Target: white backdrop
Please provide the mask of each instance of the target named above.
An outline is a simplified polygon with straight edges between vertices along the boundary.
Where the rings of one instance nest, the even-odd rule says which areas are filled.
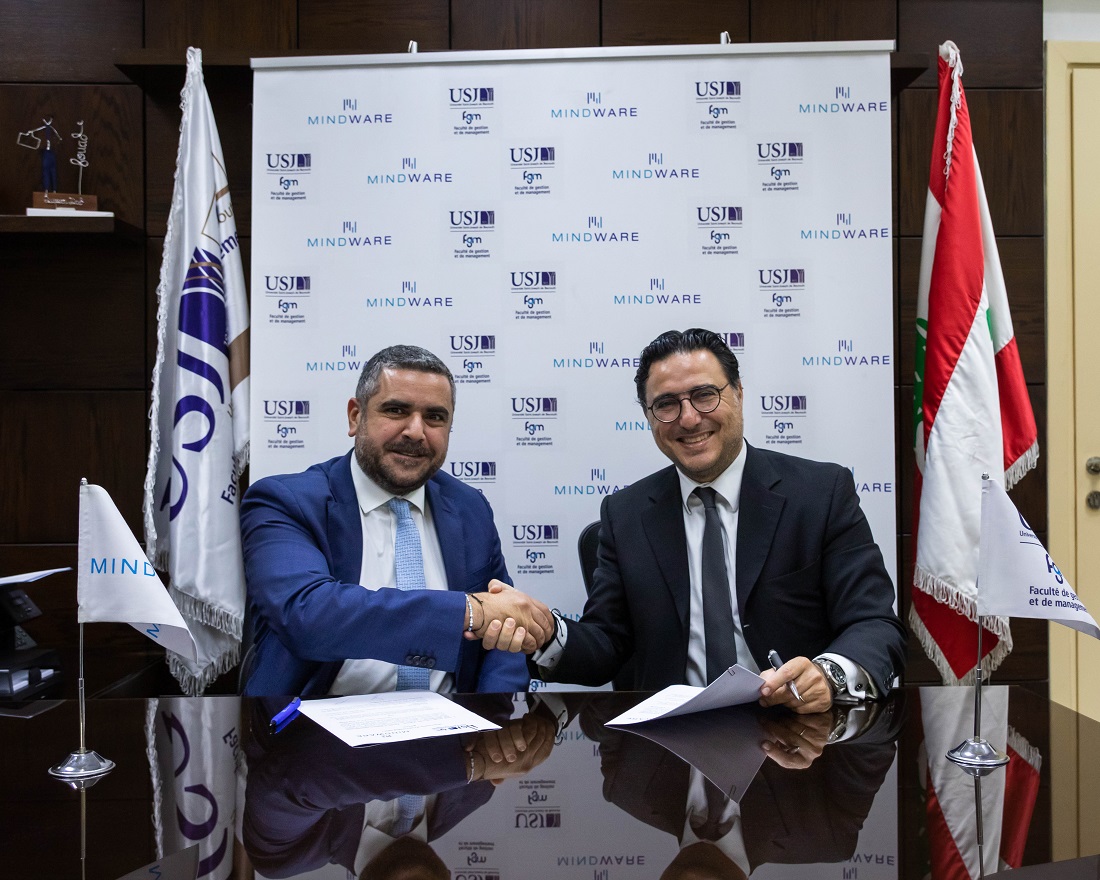
[[[484,492],[493,505],[510,572],[518,586],[576,618],[585,602],[575,543],[582,526],[598,518],[600,499],[665,464],[634,397],[633,377],[640,348],[665,329],[703,326],[722,333],[741,361],[745,394],[745,436],[751,444],[850,466],[889,572],[895,573],[894,447],[889,42],[465,53],[254,60],[252,315],[252,478],[297,470],[347,451],[346,406],[363,362],[379,348],[399,342],[423,345],[449,363],[458,384],[457,410],[447,469]]]

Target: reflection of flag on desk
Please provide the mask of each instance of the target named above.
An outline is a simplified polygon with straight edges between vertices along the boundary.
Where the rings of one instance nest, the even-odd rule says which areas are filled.
[[[238,513],[238,478],[248,459],[248,305],[238,240],[219,138],[203,80],[200,50],[189,48],[175,186],[167,227],[158,291],[158,349],[153,378],[149,462],[145,486],[145,529],[148,554],[157,568],[168,572],[170,593],[194,632],[199,651],[197,662],[170,654],[169,666],[186,693],[201,693],[215,678],[235,665],[239,657],[245,597]]]
[[[914,525],[915,559],[910,624],[946,684],[972,680],[977,653],[976,588],[981,474],[988,473],[1010,488],[1038,461],[1037,433],[1018,354],[995,239],[973,143],[967,105],[961,82],[962,66],[957,47],[948,41],[939,48],[939,107],[933,145],[918,291],[914,428],[917,469]],[[991,635],[983,640],[985,668],[994,669],[1013,647],[1007,618],[992,617],[983,622]]]
[[[84,483],[80,488],[78,547],[78,622],[120,622],[127,623],[165,648],[193,658],[195,646],[186,624],[128,526],[107,492],[99,486]]]

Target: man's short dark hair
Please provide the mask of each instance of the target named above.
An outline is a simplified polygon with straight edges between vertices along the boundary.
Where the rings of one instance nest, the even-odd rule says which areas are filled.
[[[394,345],[383,349],[371,357],[364,366],[359,378],[355,395],[358,401],[364,404],[377,392],[382,371],[386,368],[412,370],[446,376],[451,388],[452,408],[455,403],[455,385],[452,373],[438,357],[429,351],[418,346],[406,345]]]
[[[739,368],[737,358],[723,339],[717,334],[709,330],[700,328],[693,328],[683,331],[671,330],[663,333],[647,345],[641,352],[639,366],[635,375],[636,390],[639,403],[644,407],[646,403],[646,386],[652,365],[668,356],[681,353],[685,354],[699,350],[707,350],[713,353],[721,365],[730,384],[736,387],[739,383]]]

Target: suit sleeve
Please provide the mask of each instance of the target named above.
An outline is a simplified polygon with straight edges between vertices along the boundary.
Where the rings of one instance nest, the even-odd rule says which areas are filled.
[[[334,577],[323,549],[325,524],[323,512],[304,509],[299,495],[281,480],[268,478],[253,485],[243,499],[241,518],[245,569],[250,599],[264,622],[285,647],[304,660],[323,661],[368,658],[403,664],[410,655],[431,656],[434,668],[455,671],[463,642],[461,625],[466,613],[464,595],[460,592],[434,590],[402,591],[395,588],[366,589],[357,583],[342,583]]]
[[[633,652],[634,644],[630,613],[619,564],[613,517],[607,497],[601,505],[601,524],[597,554],[597,567],[581,621],[569,621],[566,646],[558,663],[552,672],[541,672],[547,680],[567,682],[590,686],[600,686],[613,679]]]
[[[834,636],[827,650],[849,658],[864,668],[875,680],[881,694],[888,694],[893,678],[905,667],[906,633],[893,607],[895,591],[860,505],[851,473],[847,469],[838,468],[833,488],[822,559],[821,584],[826,596],[826,610]]]

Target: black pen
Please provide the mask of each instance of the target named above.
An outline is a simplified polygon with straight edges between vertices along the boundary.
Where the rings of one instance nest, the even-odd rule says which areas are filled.
[[[300,697],[295,697],[288,705],[277,713],[270,721],[269,730],[274,733],[280,732],[292,719],[298,715],[301,702]]]
[[[777,670],[783,665],[783,661],[775,650],[768,651],[768,659],[773,669]],[[800,702],[805,702],[799,694],[792,679],[786,683],[790,691]]]

